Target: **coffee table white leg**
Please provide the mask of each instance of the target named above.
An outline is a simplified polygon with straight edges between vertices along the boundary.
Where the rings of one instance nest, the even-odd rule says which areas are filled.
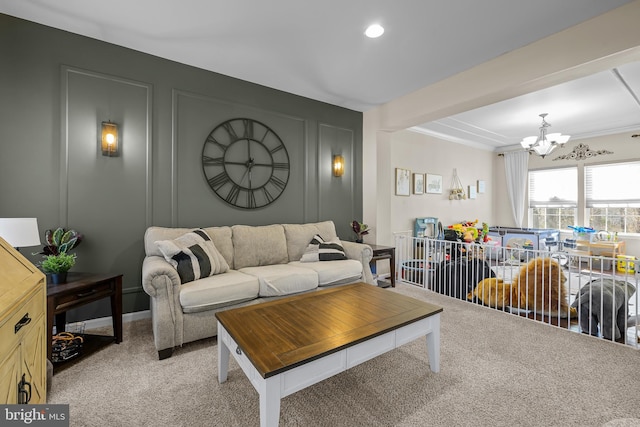
[[[432,317],[433,325],[432,331],[426,335],[426,342],[429,360],[430,367],[433,373],[438,373],[440,369],[440,316],[441,315],[437,314]]]
[[[277,427],[279,423],[280,407],[281,396],[280,393],[280,375],[275,375],[275,376],[262,380],[259,385],[260,407],[260,427]]]
[[[219,322],[218,325],[218,351],[218,377],[219,383],[224,383],[227,379],[228,370],[230,354],[230,350],[224,342],[222,338],[223,334],[222,335],[223,328]]]

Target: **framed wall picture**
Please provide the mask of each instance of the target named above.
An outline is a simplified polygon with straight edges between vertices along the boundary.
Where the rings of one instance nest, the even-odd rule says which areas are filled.
[[[397,168],[396,169],[395,183],[396,191],[396,195],[405,196],[410,196],[411,176],[411,171],[407,169]]]
[[[470,185],[468,190],[469,198],[470,199],[476,199],[477,197],[476,187],[472,185]]]
[[[485,193],[485,187],[486,185],[484,180],[478,180],[477,183],[477,192],[480,193]]]
[[[424,174],[413,173],[413,193],[416,194],[423,194],[424,192]]]
[[[436,194],[441,194],[443,190],[443,183],[441,175],[431,174],[426,173],[426,184],[425,188],[427,193]]]

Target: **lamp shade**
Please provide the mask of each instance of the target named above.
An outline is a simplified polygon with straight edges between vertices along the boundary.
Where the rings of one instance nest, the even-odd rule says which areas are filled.
[[[101,145],[102,155],[111,157],[118,156],[118,148],[119,143],[118,132],[118,125],[109,121],[110,122],[102,122],[101,129]]]
[[[339,177],[343,176],[344,172],[344,157],[340,155],[334,155],[333,158],[333,175],[337,177]]]
[[[551,126],[545,119],[548,114],[544,113],[539,115],[542,119],[542,124],[540,128],[540,136],[531,136],[523,138],[521,142],[522,147],[530,152],[534,152],[543,158],[551,153],[559,146],[561,146],[569,140],[570,136],[559,133],[547,133],[548,128]]]
[[[0,236],[15,248],[24,247],[37,246],[41,244],[37,222],[37,218],[0,218]]]

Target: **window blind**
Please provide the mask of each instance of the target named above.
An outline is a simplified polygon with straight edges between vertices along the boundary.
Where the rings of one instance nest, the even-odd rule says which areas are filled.
[[[596,205],[623,205],[636,204],[640,203],[640,192],[637,186],[640,181],[640,162],[627,162],[625,163],[585,166],[585,191],[586,207],[590,208]]]
[[[529,172],[529,207],[577,207],[578,190],[577,167],[570,167],[570,168],[535,170]]]

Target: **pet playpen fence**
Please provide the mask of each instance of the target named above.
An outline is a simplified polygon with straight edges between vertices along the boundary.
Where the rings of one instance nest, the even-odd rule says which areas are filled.
[[[525,245],[514,245],[502,247],[490,242],[485,244],[412,237],[411,231],[395,233],[396,265],[397,281],[412,285],[472,303],[488,307],[600,338],[620,342],[638,349],[640,328],[638,281],[640,277],[638,270],[638,261],[630,257],[625,258],[585,255],[558,245],[547,246],[545,250],[535,250]],[[519,292],[506,291],[530,263],[533,269],[526,279],[520,279]],[[549,292],[561,282],[566,292]],[[530,300],[513,301],[521,294],[529,294]],[[481,290],[477,283],[489,278],[496,279],[483,282],[488,285]],[[554,260],[560,268],[551,271]],[[563,305],[567,310],[553,310]]]

